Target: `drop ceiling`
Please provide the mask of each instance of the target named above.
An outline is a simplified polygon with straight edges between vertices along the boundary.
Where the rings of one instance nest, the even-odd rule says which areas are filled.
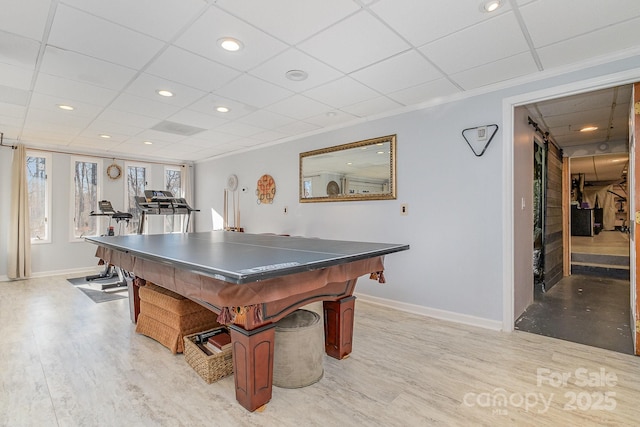
[[[44,147],[66,151],[162,160],[195,161],[290,140],[298,136],[321,132],[382,115],[405,111],[413,106],[536,75],[544,71],[614,54],[621,56],[637,54],[640,2],[636,0],[605,2],[593,0],[510,0],[492,14],[482,12],[480,0],[433,2],[421,0],[283,0],[4,0],[0,23],[0,128],[6,142],[22,141],[29,147]],[[225,36],[240,39],[244,48],[236,53],[222,50],[216,42]],[[289,70],[302,70],[309,75],[305,81],[288,80],[285,75]],[[557,123],[558,139],[575,130]],[[159,89],[171,90],[175,96],[167,98],[157,95]],[[230,108],[228,114],[215,111],[218,105]],[[74,111],[62,111],[58,105],[73,105]],[[551,106],[539,103],[540,112]]]
[[[624,85],[535,103],[526,106],[530,118],[544,131],[549,133],[549,138],[566,153],[571,151],[597,153],[597,155],[583,155],[571,157],[570,168],[571,174],[584,174],[587,182],[600,182],[621,181],[628,171],[629,116],[632,97],[632,85]],[[611,153],[611,147],[625,147],[625,152]],[[585,132],[585,128],[596,128]]]

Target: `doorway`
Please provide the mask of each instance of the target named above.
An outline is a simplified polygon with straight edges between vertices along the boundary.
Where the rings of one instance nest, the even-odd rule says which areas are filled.
[[[553,233],[540,233],[557,219],[549,215],[547,203],[548,186],[539,187],[549,174],[548,169],[540,174],[539,168],[548,166],[539,142],[533,145],[533,271],[534,275],[533,298],[513,324],[515,329],[549,336],[629,354],[634,354],[631,330],[628,196],[625,185],[628,171],[628,124],[631,90],[629,85],[516,107],[526,109],[529,121],[535,125],[536,136],[541,135],[559,148],[569,167],[561,185],[566,188],[565,209],[570,211],[570,220],[560,226],[565,233],[564,250],[570,253],[570,268],[564,268],[565,276],[549,281],[539,274],[545,271],[545,238]],[[599,135],[587,138],[579,130],[589,122],[596,128],[605,129]],[[608,161],[618,176],[608,176],[603,165]],[[541,209],[536,209],[540,202],[544,205]]]

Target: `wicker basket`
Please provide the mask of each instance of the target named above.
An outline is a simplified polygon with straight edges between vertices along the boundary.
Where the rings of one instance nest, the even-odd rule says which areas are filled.
[[[187,362],[196,372],[200,376],[209,384],[229,375],[233,374],[233,361],[231,347],[219,353],[208,355],[195,343],[195,338],[198,333],[184,337],[184,357]]]

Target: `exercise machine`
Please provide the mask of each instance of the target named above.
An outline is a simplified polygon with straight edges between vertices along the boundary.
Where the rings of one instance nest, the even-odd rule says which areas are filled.
[[[99,212],[92,211],[89,216],[105,216],[109,217],[109,221],[106,236],[115,236],[114,226],[112,226],[112,221],[115,220],[118,227],[118,234],[121,235],[126,228],[124,227],[132,218],[132,214],[124,212],[116,211],[112,206],[111,201],[103,200],[98,202]],[[86,276],[84,280],[91,282],[111,280],[117,277],[117,282],[101,283],[100,289],[105,290],[115,288],[126,287],[127,285],[125,274],[119,267],[106,263],[103,271],[95,275]]]
[[[143,234],[147,215],[186,215],[186,220],[184,232],[187,232],[189,224],[191,213],[201,211],[191,207],[184,198],[180,198],[174,197],[173,193],[169,191],[153,190],[144,190],[144,196],[135,196],[135,202],[141,213],[138,230],[138,234]]]

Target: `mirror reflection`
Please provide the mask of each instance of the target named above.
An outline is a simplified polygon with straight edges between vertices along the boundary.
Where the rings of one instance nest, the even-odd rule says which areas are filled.
[[[396,136],[392,135],[306,152],[300,154],[300,202],[310,202],[396,199],[395,179],[395,150]]]

